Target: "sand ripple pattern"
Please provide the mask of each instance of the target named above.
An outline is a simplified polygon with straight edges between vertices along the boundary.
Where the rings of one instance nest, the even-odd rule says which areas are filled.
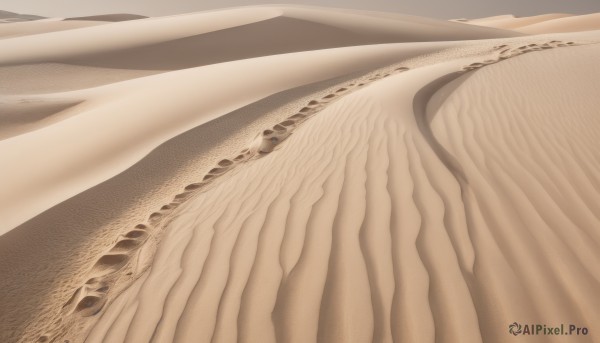
[[[103,277],[121,268],[122,256],[134,246],[128,243],[96,262],[89,285],[75,293],[66,310],[101,316],[88,335],[87,342],[503,342],[509,322],[570,321],[589,326],[600,319],[598,298],[600,254],[600,206],[600,156],[592,148],[600,122],[584,108],[571,121],[559,116],[540,119],[538,110],[507,115],[497,110],[509,97],[504,86],[494,96],[484,97],[480,86],[455,88],[433,113],[427,102],[443,84],[430,89],[424,98],[417,95],[440,79],[461,69],[460,62],[449,63],[412,70],[364,87],[355,83],[306,105],[297,114],[263,132],[239,155],[223,160],[199,183],[191,185],[169,205],[149,216],[149,226],[165,225],[165,232],[150,269],[106,308],[102,308]],[[483,79],[504,72],[499,64],[474,74]],[[362,88],[325,107],[323,106],[352,87]],[[251,160],[241,168],[232,168],[238,163]],[[528,90],[514,86],[516,93]]]

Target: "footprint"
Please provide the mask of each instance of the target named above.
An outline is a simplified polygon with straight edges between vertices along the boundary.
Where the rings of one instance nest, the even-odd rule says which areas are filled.
[[[349,90],[346,88],[341,88],[337,90],[336,93],[338,93],[343,92]]]
[[[92,274],[97,277],[98,276],[102,276],[114,273],[123,268],[127,263],[130,257],[129,255],[125,254],[108,254],[101,257],[92,268]]]
[[[254,151],[259,154],[264,154],[272,152],[277,145],[287,138],[290,134],[289,130],[285,126],[278,124],[273,126],[273,130],[265,130],[255,138],[251,144],[252,148],[250,150]]]
[[[208,172],[209,174],[218,175],[222,174],[228,170],[230,169],[228,168],[213,168]]]
[[[130,238],[144,238],[149,234],[145,231],[141,230],[131,230],[125,234],[125,237]]]
[[[194,184],[190,184],[185,187],[184,190],[188,191],[195,190],[203,186],[202,185],[201,183],[192,183]]]
[[[224,159],[220,161],[219,160],[218,165],[222,167],[226,167],[231,166],[234,162],[228,159]]]
[[[100,312],[106,301],[106,295],[109,289],[108,284],[96,278],[91,278],[81,287],[77,289],[69,300],[65,304],[62,309],[70,313],[77,313],[82,316],[90,316]]]
[[[403,71],[407,71],[410,69],[406,67],[401,67],[397,68],[394,70],[402,72]]]
[[[75,312],[84,317],[92,316],[100,312],[106,302],[106,299],[107,298],[93,295],[88,295],[82,299],[77,305]]]
[[[140,246],[143,242],[143,240],[131,239],[123,239],[116,243],[110,251],[112,253],[124,253],[129,252],[135,249]]]
[[[333,94],[330,94],[322,98],[325,99],[330,99],[335,97],[337,95]]]
[[[113,247],[110,251],[112,253],[119,253],[128,252],[135,249],[141,245],[146,239],[148,235],[146,231],[140,230],[131,230],[123,236],[122,235],[123,239],[119,240]]]
[[[152,221],[159,219],[161,216],[162,218],[162,213],[156,212],[153,212],[151,215],[150,213],[149,220]]]
[[[297,113],[299,114],[295,114],[289,117],[291,119],[301,119],[306,118],[306,115],[305,114]]]
[[[288,120],[281,122],[280,125],[288,127],[286,126],[292,126],[296,123],[295,122],[294,120]]]
[[[211,180],[211,179],[215,177],[215,175],[208,174],[203,177],[203,181]]]
[[[283,131],[287,131],[287,128],[279,124],[278,124],[274,126],[273,125],[273,129],[277,131],[279,131],[280,134]]]

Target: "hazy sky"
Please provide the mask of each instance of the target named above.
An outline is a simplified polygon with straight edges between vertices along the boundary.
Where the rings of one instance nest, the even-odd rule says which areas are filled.
[[[520,16],[557,12],[578,14],[600,12],[600,0],[295,0],[291,0],[285,3],[296,4],[302,4],[396,12],[448,19],[453,18],[472,18],[510,13]],[[250,0],[0,0],[0,10],[4,10],[29,14],[60,17],[88,15],[111,13],[132,13],[153,16],[165,15],[227,7],[274,3],[270,1]]]

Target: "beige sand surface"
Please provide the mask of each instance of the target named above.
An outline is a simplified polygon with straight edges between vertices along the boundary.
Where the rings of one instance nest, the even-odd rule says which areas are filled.
[[[578,32],[585,31],[600,30],[600,13],[594,13],[592,14],[580,15],[576,16],[567,14],[550,14],[519,18],[509,15],[485,18],[469,20],[462,20],[459,22],[487,27],[513,30],[528,34],[558,33],[565,32]]]
[[[460,69],[465,60],[440,63],[394,75],[332,103],[300,127],[276,151],[229,174],[173,211],[167,218],[147,229],[151,234],[163,224],[165,231],[152,265],[101,317],[86,341],[221,342],[313,342],[386,341],[443,342],[506,342],[508,322],[575,322],[593,328],[600,318],[599,279],[598,157],[595,149],[598,100],[591,100],[598,91],[599,68],[590,62],[600,51],[597,45],[526,55],[464,76],[441,88],[440,78]],[[544,337],[527,341],[558,342],[563,340]],[[547,87],[542,93],[535,85],[541,80]],[[560,68],[561,73],[543,73]]]
[[[16,82],[0,84],[0,178],[3,182],[0,197],[0,342],[506,342],[513,339],[506,329],[512,321],[587,326],[592,334],[576,341],[598,342],[600,311],[600,157],[596,148],[598,127],[600,31],[523,36],[514,32],[406,16],[331,9],[262,6],[168,17],[133,20],[1,40],[0,71]],[[209,59],[193,63],[187,54],[159,55],[164,47],[186,48],[192,41],[210,45],[221,40],[256,39],[267,29],[290,34],[290,45],[282,45],[277,35],[250,52],[215,47]],[[563,342],[560,337],[515,337],[528,342]],[[36,67],[47,80],[33,86]],[[191,51],[191,57],[200,57],[202,49]],[[293,36],[300,29],[313,34]]]
[[[10,23],[5,23],[0,26],[0,39],[5,39],[10,37],[14,37],[58,31],[69,30],[77,28],[100,25],[104,22],[96,21],[79,21],[75,20],[71,21],[65,21],[58,19],[44,19],[46,20],[25,21]]]
[[[595,14],[584,15],[573,17],[560,18],[549,20],[526,26],[521,27],[518,31],[525,33],[532,34],[564,32],[588,31],[600,29],[600,13],[593,13]]]
[[[465,28],[462,24],[409,16],[400,16],[392,18],[336,10],[289,7],[249,7],[174,16],[136,20],[80,29],[6,40],[2,43],[6,50],[0,57],[0,65],[35,63],[48,60],[90,66],[129,69],[178,69],[275,54],[348,46],[415,41],[440,41],[518,36],[519,34],[490,28],[476,27]]]
[[[107,68],[103,68],[84,66],[62,63],[49,63],[42,63],[5,66],[0,66],[0,95],[9,96],[19,95],[28,96],[43,94],[59,93],[95,87],[155,74],[163,72],[159,70],[138,70]]]
[[[470,20],[466,21],[467,23],[472,24],[503,29],[508,29],[517,30],[525,26],[531,25],[550,20],[561,18],[569,17],[572,15],[566,14],[555,13],[551,14],[547,14],[527,17],[516,17],[512,15],[497,16]]]

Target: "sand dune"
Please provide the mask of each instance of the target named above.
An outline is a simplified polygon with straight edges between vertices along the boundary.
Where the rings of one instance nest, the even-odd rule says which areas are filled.
[[[517,30],[522,27],[560,18],[570,17],[570,14],[552,13],[554,14],[548,14],[526,17],[516,17],[512,15],[507,15],[476,19],[466,21],[467,23],[472,24],[503,29],[508,29]]]
[[[459,22],[482,26],[502,29],[513,30],[528,34],[558,33],[565,32],[574,32],[600,30],[600,13],[575,16],[567,14],[550,14],[518,18],[511,15],[493,17],[469,20],[462,20]]]
[[[2,43],[6,51],[0,58],[0,65],[20,63],[59,62],[100,67],[131,69],[180,69],[222,62],[275,54],[348,46],[415,41],[433,41],[493,38],[519,36],[514,32],[470,26],[409,16],[391,19],[330,10],[319,10],[288,7],[253,7],[158,18],[151,18],[111,24],[103,27],[92,27],[64,32],[55,32],[42,36],[24,37],[18,40],[7,40]],[[25,43],[30,49],[21,49]]]
[[[45,20],[25,21],[0,24],[0,38],[6,39],[4,38],[16,37],[35,34],[67,30],[78,28],[98,25],[102,24],[101,22],[81,21],[73,21],[65,22],[60,20],[56,20]]]
[[[140,340],[161,342],[214,341],[308,342],[387,341],[433,341],[434,336],[446,341],[506,341],[505,324],[513,320],[545,322],[566,318],[591,326],[600,318],[595,290],[598,286],[598,241],[597,175],[586,173],[598,157],[593,150],[593,131],[573,141],[570,129],[583,133],[577,125],[596,121],[595,104],[588,97],[599,90],[594,82],[600,71],[589,64],[598,47],[582,47],[567,51],[545,52],[540,56],[528,55],[449,82],[447,77],[460,66],[459,60],[397,74],[358,91],[329,106],[300,127],[273,153],[252,163],[177,208],[171,218],[163,221],[166,230],[151,268],[109,308],[87,338],[87,342]],[[531,76],[575,60],[586,67],[562,68],[559,81],[547,72],[548,93],[536,94]],[[550,139],[569,145],[551,153],[540,149]],[[508,98],[525,107],[510,107],[522,116],[504,117]],[[577,107],[577,119],[569,124],[560,119],[571,107]],[[520,72],[492,85],[487,82],[515,69]],[[569,98],[561,96],[566,82],[578,96]],[[534,136],[507,136],[516,125],[518,133],[537,132]],[[489,100],[459,112],[476,97]],[[565,181],[574,173],[581,173],[580,185]],[[322,97],[315,106],[340,96]],[[529,108],[526,101],[536,98],[538,106]],[[555,166],[567,157],[570,162],[557,170]],[[545,291],[540,293],[536,284],[544,279]],[[566,253],[564,260],[553,257],[556,251]],[[491,92],[499,96],[490,98],[477,93]],[[512,163],[500,168],[497,158]],[[585,268],[569,269],[584,262]],[[544,244],[535,237],[547,236]],[[569,298],[568,302],[546,301]],[[489,135],[494,126],[498,135]]]
[[[14,65],[0,67],[0,77],[4,82],[0,83],[0,96],[13,96],[17,95],[26,96],[40,94],[52,94],[78,90],[100,86],[150,75],[161,73],[163,71],[157,70],[135,70],[108,68],[99,68],[60,63],[41,63],[37,64]]]
[[[25,21],[29,21],[41,19],[44,19],[44,17],[34,15],[20,14],[17,13],[0,10],[0,23],[8,23]]]
[[[0,213],[11,213],[10,218],[0,223],[1,234],[64,200],[125,170],[161,143],[180,133],[265,97],[280,91],[387,64],[401,58],[407,58],[453,46],[452,42],[412,46],[386,46],[358,47],[273,56],[222,64],[141,78],[93,89],[53,94],[52,97],[71,102],[86,101],[78,107],[78,114],[48,127],[44,130],[38,130],[0,142],[0,151],[6,161],[19,160],[21,155],[40,156],[25,163],[10,164],[0,171],[0,177],[15,180],[4,188],[1,200],[7,203]],[[245,78],[233,84],[229,83],[215,84],[215,80],[235,78],[243,74]],[[169,99],[150,107],[146,106],[149,97]],[[204,96],[212,98],[212,102],[200,102],[194,95],[201,89]],[[67,137],[79,144],[64,147]],[[314,70],[312,64],[319,60],[322,70]],[[264,79],[260,85],[254,85],[253,77]],[[267,65],[273,72],[267,75],[261,72]],[[97,131],[98,126],[114,128],[106,131]],[[346,54],[350,54],[351,58],[339,59]],[[48,150],[40,151],[40,143]]]
[[[133,20],[149,18],[141,15],[122,13],[118,13],[116,14],[110,14],[90,16],[78,17],[72,17],[64,19],[66,21],[96,21],[113,22],[117,22]]]
[[[594,342],[600,320],[600,231],[600,157],[597,152],[600,67],[594,61],[599,53],[600,31],[525,36],[509,31],[393,14],[293,6],[258,6],[159,18],[147,18],[3,39],[0,60],[0,82],[0,178],[3,182],[0,203],[0,342],[507,342],[509,323],[570,323],[589,328],[591,335],[576,337],[577,341]],[[570,18],[550,15],[516,22],[508,16],[485,19],[512,30]],[[560,336],[519,337],[531,342],[563,342]],[[276,29],[268,40],[257,39]]]
[[[584,15],[573,17],[560,18],[544,21],[519,28],[520,32],[531,34],[551,33],[564,32],[572,32],[583,31],[600,30],[600,13],[596,13],[594,14]]]

